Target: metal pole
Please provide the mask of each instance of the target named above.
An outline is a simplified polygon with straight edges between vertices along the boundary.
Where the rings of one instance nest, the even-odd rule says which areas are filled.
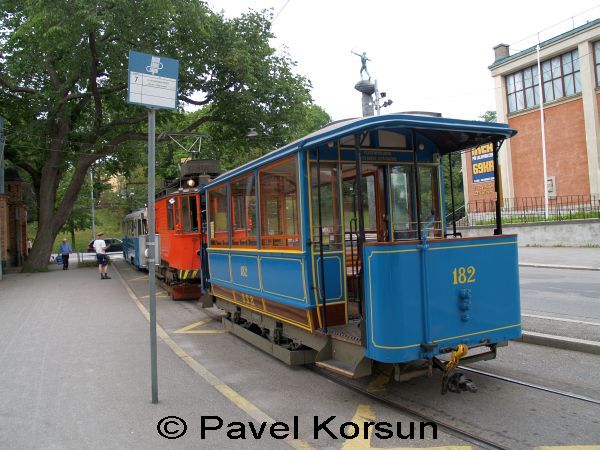
[[[4,195],[4,135],[5,137],[4,128],[4,120],[2,116],[0,116],[0,195]],[[2,257],[3,253],[2,248],[2,236],[0,235],[0,282],[3,278]],[[1,233],[3,229],[4,228],[0,229],[0,233]],[[5,225],[8,227],[8,224]]]
[[[357,204],[358,220],[357,251],[358,270],[357,283],[357,295],[359,306],[361,337],[361,344],[366,347],[366,333],[364,321],[364,302],[362,277],[364,276],[363,245],[365,241],[365,232],[363,210],[362,174],[361,145],[360,135],[356,134],[355,137],[355,191]]]
[[[545,217],[547,220],[549,215],[548,210],[548,200],[547,177],[546,147],[545,135],[543,90],[542,87],[542,77],[540,55],[540,48],[539,43],[536,47],[537,55],[538,79],[539,86],[540,116],[541,129],[542,149],[543,172],[544,180],[543,184],[544,190],[544,205]]]
[[[150,314],[151,377],[152,389],[152,404],[158,403],[157,361],[156,302],[155,254],[155,147],[155,109],[149,109],[148,112],[148,212],[148,237],[147,241],[148,249],[148,257],[147,259],[148,271]]]
[[[319,231],[319,251],[321,263],[320,268],[320,283],[321,287],[320,292],[323,304],[323,318],[324,332],[327,333],[327,320],[325,280],[324,261],[323,236],[322,216],[321,195],[321,175],[320,150],[317,146],[317,190]]]
[[[493,152],[494,174],[494,181],[496,193],[496,228],[494,231],[494,235],[502,235],[501,207],[500,184],[499,170],[498,161],[498,155],[500,144],[501,143],[495,142],[493,144]]]
[[[453,236],[456,237],[457,233],[456,227],[455,206],[453,179],[452,153],[450,152],[448,155],[449,165],[450,179],[451,201],[452,212],[453,230]]]
[[[416,202],[416,213],[417,235],[417,239],[421,241],[421,210],[420,205],[421,204],[420,193],[419,170],[417,162],[417,150],[416,133],[414,129],[412,131],[413,161],[414,177],[415,188]]]
[[[90,165],[89,172],[91,196],[91,204],[92,226],[92,240],[96,239],[95,224],[95,206],[94,193],[93,172],[93,167],[91,166]]]
[[[4,130],[4,120],[2,116],[0,116],[0,194],[4,194],[4,140],[5,135]]]
[[[374,91],[375,97],[375,109],[378,116],[381,114],[380,95],[380,93],[378,87],[378,81],[376,80],[374,81],[375,89],[375,93]]]

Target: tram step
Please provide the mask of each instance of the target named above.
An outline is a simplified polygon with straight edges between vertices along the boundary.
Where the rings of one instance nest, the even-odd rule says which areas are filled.
[[[222,321],[224,328],[233,334],[248,342],[263,351],[268,353],[289,365],[297,365],[314,363],[317,352],[311,349],[299,350],[290,350],[275,344],[263,337],[247,329],[236,324],[223,317]]]
[[[371,373],[371,361],[365,358],[361,358],[358,363],[355,364],[350,362],[333,359],[322,361],[317,361],[315,364],[316,366],[349,378],[358,378],[372,374]]]

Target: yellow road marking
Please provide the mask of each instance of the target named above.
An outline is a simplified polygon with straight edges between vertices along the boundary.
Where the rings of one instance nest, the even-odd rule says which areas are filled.
[[[350,440],[346,440],[342,447],[343,450],[352,449],[370,449],[371,447],[370,442],[372,430],[370,426],[367,430],[367,438],[365,438],[364,427],[364,422],[371,422],[375,421],[375,414],[371,405],[359,404],[355,414],[351,420],[352,423],[359,425],[360,431],[359,435],[355,438]]]
[[[346,440],[342,447],[342,450],[361,450],[366,449],[383,450],[383,448],[379,448],[371,447],[372,427],[368,427],[367,432],[367,439],[365,436],[364,426],[365,422],[375,422],[376,417],[373,408],[369,405],[359,404],[355,414],[351,420],[351,422],[359,425],[360,433],[355,439]],[[385,450],[468,450],[472,450],[472,446],[441,446],[437,447],[428,447],[416,448],[412,447],[408,448],[403,447],[391,448],[386,448]]]
[[[225,397],[245,412],[258,423],[265,422],[270,425],[277,421],[272,418],[261,410],[255,405],[236,392],[182,349],[157,322],[157,333],[161,340],[196,373]],[[149,312],[141,302],[133,291],[126,283],[119,270],[115,266],[117,275],[118,275],[130,298],[149,322],[150,319]],[[302,439],[295,440],[290,437],[284,440],[290,447],[304,450],[315,449]]]
[[[535,450],[600,450],[600,445],[577,445],[573,446],[544,446],[536,447]]]
[[[141,276],[136,277],[126,280],[129,281],[136,281],[144,279],[147,279],[148,278],[147,275],[143,275]]]
[[[166,298],[170,296],[167,293],[163,292],[158,292],[156,295],[157,298]],[[145,295],[138,298],[140,298],[146,299],[150,297],[149,295]]]
[[[174,332],[176,334],[219,334],[226,333],[229,331],[222,329],[204,330],[200,330],[194,329],[217,320],[213,318],[207,318],[184,327],[179,329]]]

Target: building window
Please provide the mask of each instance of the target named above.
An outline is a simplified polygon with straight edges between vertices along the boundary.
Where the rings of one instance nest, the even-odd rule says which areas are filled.
[[[294,157],[292,157],[263,169],[259,173],[260,199],[260,206],[261,248],[289,249],[300,249],[300,237],[298,219],[297,184],[296,162]]]
[[[595,66],[596,74],[596,85],[600,87],[600,41],[598,41],[594,43]]]
[[[209,190],[208,195],[208,199],[210,207],[210,229],[209,233],[210,237],[210,247],[229,247],[228,217],[227,186],[224,184]]]
[[[549,102],[581,92],[580,71],[578,50],[574,50],[541,63],[544,102]],[[519,111],[539,105],[539,81],[537,64],[518,72],[506,76],[508,113]]]
[[[253,173],[233,181],[230,184],[231,208],[232,221],[233,225],[232,232],[232,247],[247,247],[256,248],[257,244],[256,203],[256,192],[255,177]]]
[[[523,70],[507,76],[507,82],[508,104],[509,112],[513,112],[533,107],[539,105],[539,93],[538,70],[537,66],[532,66]]]

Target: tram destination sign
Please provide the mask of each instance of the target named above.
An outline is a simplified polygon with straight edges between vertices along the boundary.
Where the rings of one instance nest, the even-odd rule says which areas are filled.
[[[128,98],[128,103],[144,106],[148,108],[159,109],[177,109],[178,76],[179,62],[173,59],[161,56],[142,53],[130,50],[129,55]]]

